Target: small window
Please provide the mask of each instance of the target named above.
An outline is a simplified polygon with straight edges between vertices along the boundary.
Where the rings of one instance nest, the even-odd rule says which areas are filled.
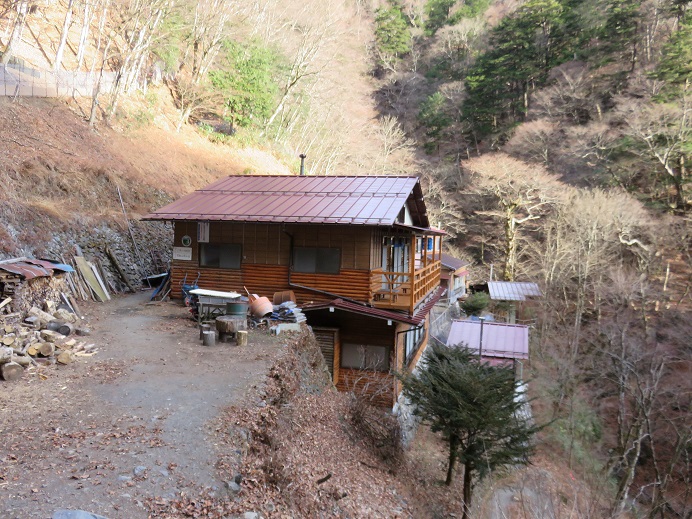
[[[295,272],[310,273],[317,273],[338,274],[340,270],[340,249],[334,248],[296,247],[294,250],[293,264]]]
[[[241,244],[203,244],[200,244],[200,266],[228,269],[239,269],[241,265]]]
[[[425,337],[425,331],[424,324],[418,327],[409,329],[405,334],[405,362],[407,366],[410,363],[417,352],[421,343]]]
[[[388,347],[384,346],[366,345],[350,343],[344,343],[342,346],[342,352],[341,367],[345,368],[360,369],[366,369],[380,371],[387,371],[389,368]]]

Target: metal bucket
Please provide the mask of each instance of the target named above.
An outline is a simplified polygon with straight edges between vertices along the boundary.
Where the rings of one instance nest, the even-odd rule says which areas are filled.
[[[237,301],[233,302],[226,302],[226,315],[233,316],[237,316],[244,317],[247,315],[249,303],[246,301]]]

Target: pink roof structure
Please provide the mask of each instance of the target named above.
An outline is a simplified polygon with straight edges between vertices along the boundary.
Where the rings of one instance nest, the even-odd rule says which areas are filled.
[[[478,320],[454,320],[447,341],[447,346],[459,346],[463,345],[474,351],[479,351],[482,326],[482,344],[481,357],[488,358],[529,359],[528,326],[512,324],[489,322],[482,322]]]
[[[415,226],[428,228],[429,224],[425,209],[421,187],[417,177],[384,176],[229,176],[219,180],[147,215],[143,220],[195,220],[294,223],[393,225],[407,200]]]

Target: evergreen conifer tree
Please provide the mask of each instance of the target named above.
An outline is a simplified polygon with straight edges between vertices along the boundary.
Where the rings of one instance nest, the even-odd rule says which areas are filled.
[[[416,375],[405,374],[400,376],[404,393],[414,406],[414,413],[435,432],[440,432],[448,443],[448,464],[446,484],[451,484],[457,459],[464,467],[463,504],[463,519],[468,519],[474,483],[501,466],[526,463],[532,450],[532,438],[538,428],[530,422],[529,418],[521,414],[523,403],[517,396],[517,383],[512,368],[502,367],[492,367],[486,363],[481,363],[474,353],[463,347],[449,347],[432,343],[426,352],[422,367]]]

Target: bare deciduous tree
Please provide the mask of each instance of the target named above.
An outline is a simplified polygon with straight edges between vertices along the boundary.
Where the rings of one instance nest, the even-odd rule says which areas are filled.
[[[692,104],[685,93],[675,101],[664,104],[653,104],[640,101],[620,99],[618,104],[617,117],[627,125],[626,134],[640,144],[638,148],[632,146],[631,151],[648,161],[653,162],[666,178],[672,183],[674,188],[673,207],[684,209],[688,202],[685,194],[687,179],[689,144],[692,139]]]
[[[55,72],[59,71],[62,64],[63,54],[66,45],[70,27],[72,22],[72,15],[74,0],[68,0],[66,11],[60,38],[53,67]]]
[[[525,223],[543,218],[561,198],[565,188],[556,177],[540,166],[529,164],[500,153],[486,155],[463,162],[463,169],[471,175],[471,180],[479,194],[493,197],[496,207],[485,213],[500,220],[503,227],[503,254],[504,258],[503,279],[509,281],[513,280],[517,264],[517,249],[519,230]]]
[[[29,4],[28,0],[18,0],[11,2],[8,11],[14,11],[15,13],[14,20],[12,24],[12,29],[2,54],[0,57],[0,64],[7,64],[14,55],[14,48],[20,40],[22,32],[24,28],[29,11]]]

